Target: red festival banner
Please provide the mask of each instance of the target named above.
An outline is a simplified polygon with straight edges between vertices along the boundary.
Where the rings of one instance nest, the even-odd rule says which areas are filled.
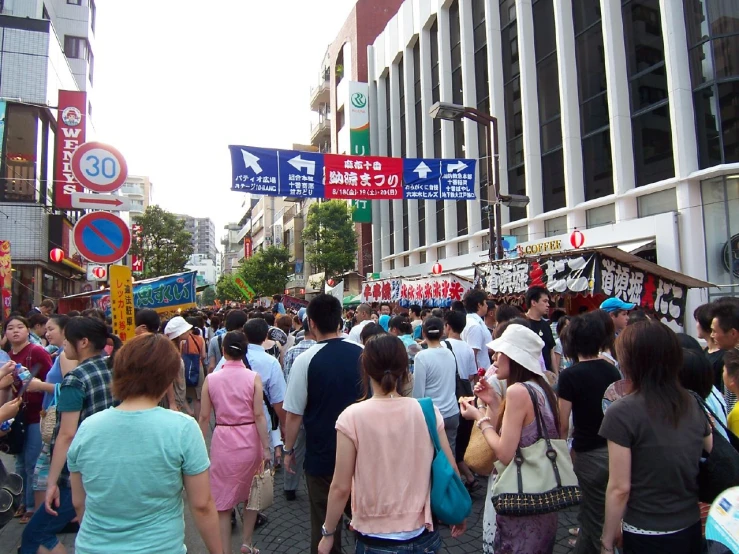
[[[72,194],[76,192],[81,193],[85,190],[73,176],[71,161],[72,155],[77,148],[85,142],[86,132],[86,121],[87,99],[85,92],[60,90],[58,100],[57,130],[56,135],[54,175],[54,208],[59,209],[72,209]]]
[[[326,154],[324,158],[325,170],[325,198],[358,199],[385,199],[390,200],[403,198],[403,158],[376,157],[370,156],[353,156]]]

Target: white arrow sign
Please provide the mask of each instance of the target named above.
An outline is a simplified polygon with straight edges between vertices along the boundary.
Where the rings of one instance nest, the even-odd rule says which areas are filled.
[[[261,173],[262,169],[259,164],[259,158],[253,154],[247,151],[242,149],[241,151],[246,169],[251,168],[257,175]]]
[[[457,161],[456,163],[447,165],[447,173],[454,172],[458,172],[458,173],[462,171],[468,167],[465,163],[461,161]]]
[[[417,167],[412,172],[417,173],[420,179],[426,179],[429,173],[433,172],[430,167],[422,161],[421,161]]]
[[[305,160],[299,155],[287,161],[289,164],[299,171],[305,168],[308,175],[315,175],[315,161],[309,160]]]
[[[113,211],[130,211],[131,203],[128,198],[110,194],[96,194],[72,193],[71,198],[72,208],[79,209],[87,209]]]

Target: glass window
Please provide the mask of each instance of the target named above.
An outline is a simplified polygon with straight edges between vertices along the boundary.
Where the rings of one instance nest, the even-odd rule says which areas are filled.
[[[468,234],[467,202],[465,201],[457,201],[456,204],[457,222],[458,236],[464,235]]]
[[[739,214],[739,175],[724,176],[701,182],[701,193],[704,227],[707,269],[707,277],[709,281],[718,284],[736,284],[739,280],[739,245],[732,239],[739,231],[730,214]],[[715,288],[708,292],[716,292]]]
[[[712,81],[714,76],[713,57],[711,50],[711,42],[707,41],[691,49],[689,53],[689,64],[691,75],[691,81],[694,89],[704,84]]]
[[[528,225],[524,225],[514,228],[510,229],[508,232],[509,236],[514,236],[519,244],[525,242],[529,240]]]
[[[534,33],[535,31],[534,40],[536,58],[538,62],[556,50],[556,39],[553,4],[553,0],[540,0],[533,5]]]
[[[462,241],[457,244],[457,252],[459,256],[465,255],[469,253],[469,241],[464,240],[466,241]]]
[[[709,17],[713,36],[736,33],[739,33],[739,7],[735,0],[709,0]]]
[[[690,47],[709,38],[708,21],[706,10],[705,0],[683,0],[685,21],[688,41],[688,46]]]
[[[473,38],[475,52],[474,56],[477,109],[484,113],[490,113],[489,94],[489,84],[485,9],[485,0],[472,0],[472,8],[474,25]],[[487,134],[491,131],[483,126],[477,124],[479,161],[478,166],[480,199],[485,201],[488,197],[488,167],[486,161],[488,155],[487,140]],[[484,212],[481,216],[481,225],[483,229],[488,229],[488,219]],[[486,207],[486,203],[482,202],[482,210]]]
[[[623,16],[624,35],[626,46],[627,68],[628,74],[631,76],[643,71],[664,60],[664,47],[661,28],[659,0],[632,0],[624,5],[622,12]]]
[[[739,34],[713,40],[713,52],[715,65],[716,79],[739,76]],[[739,20],[739,14],[736,19]]]
[[[560,235],[566,233],[567,229],[567,216],[561,216],[559,217],[550,219],[545,221],[545,236],[550,237]]]
[[[405,84],[403,59],[399,60],[397,72],[399,87],[399,107],[400,129],[401,145],[400,143],[401,153],[401,157],[406,157],[406,124],[405,101]]]
[[[605,55],[601,25],[595,25],[576,38],[576,54],[580,99],[581,103],[594,96],[606,90]]]
[[[630,82],[631,102],[631,107],[632,113],[637,112],[650,106],[667,100],[668,96],[667,89],[667,83],[666,66],[662,62],[658,67],[647,73],[635,78]]]
[[[64,53],[68,58],[81,59],[87,59],[88,53],[88,46],[87,39],[83,37],[80,37],[65,35],[64,40]]]
[[[587,228],[592,228],[615,223],[615,204],[610,204],[600,207],[586,210],[586,224]]]
[[[677,211],[677,205],[676,190],[675,188],[641,196],[637,198],[638,214],[640,218],[658,214]]]
[[[581,104],[581,129],[583,136],[590,133],[609,126],[609,111],[607,94],[604,92]]]
[[[394,211],[393,202],[388,202],[388,207],[389,215],[388,226],[390,238],[389,243],[389,254],[395,254],[394,237]]]
[[[722,151],[721,140],[718,127],[719,115],[713,87],[708,87],[694,93],[693,98],[695,109],[696,128],[698,138],[699,164],[702,168],[722,164]]]
[[[82,0],[67,0],[67,4],[72,5],[82,6]]]
[[[501,26],[505,26],[512,22],[516,20],[515,0],[500,0],[500,22]]]
[[[41,159],[43,143],[39,141],[41,135],[39,131],[40,120],[38,108],[10,103],[7,108],[6,124],[5,155],[4,163],[5,175],[4,199],[10,201],[35,202],[40,192],[40,182],[38,185],[37,159]],[[53,157],[49,151],[49,158]]]
[[[415,130],[416,152],[417,157],[423,157],[423,116],[422,105],[421,82],[420,53],[420,41],[417,39],[413,47],[414,92],[415,108],[414,114],[415,116]]]
[[[423,264],[427,262],[427,252],[428,251],[424,250],[419,253],[419,261],[422,265]]]
[[[582,146],[584,170],[585,192],[585,200],[591,200],[612,194],[613,190],[612,162],[611,153],[610,132],[606,130],[582,140]]]
[[[663,106],[633,118],[632,121],[636,179],[636,187],[641,186],[675,176],[669,112],[667,105]]]
[[[600,2],[589,0],[572,0],[573,12],[573,16],[576,35],[601,20],[601,15]]]
[[[724,163],[730,163],[739,162],[739,80],[730,83],[722,84],[717,87],[721,109],[721,117],[722,135],[724,155]]]
[[[403,259],[403,266],[406,267],[410,266],[410,256],[405,256]]]
[[[550,211],[561,208],[566,206],[565,181],[564,176],[563,155],[563,151],[561,148],[542,157],[542,185],[543,193],[544,211]]]
[[[444,260],[446,256],[445,249],[444,245],[439,247],[437,247],[436,253],[437,257],[437,260]]]
[[[550,55],[537,65],[538,98],[540,121],[546,122],[560,115],[560,104],[558,80],[558,75],[557,54]],[[538,5],[547,0],[541,0]]]
[[[402,202],[402,222],[403,250],[407,252],[410,248],[409,241],[410,237],[408,201],[404,199]]]
[[[445,240],[445,231],[444,208],[444,201],[438,200],[435,205],[436,205],[436,213],[437,235],[437,241],[441,241]]]
[[[516,194],[525,195],[526,188],[525,177],[525,166],[521,165],[508,171],[508,176],[509,192],[512,194]],[[527,208],[509,208],[510,216],[510,221],[516,221],[527,217]]]
[[[419,223],[419,228],[418,232],[419,238],[419,246],[426,246],[426,209],[425,200],[418,201]]]

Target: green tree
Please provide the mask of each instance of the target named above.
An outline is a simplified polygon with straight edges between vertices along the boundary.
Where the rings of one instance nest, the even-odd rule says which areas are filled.
[[[203,306],[210,306],[214,305],[216,297],[216,292],[214,286],[210,286],[203,290],[202,294],[201,299]]]
[[[324,280],[354,269],[356,265],[357,251],[357,237],[352,220],[352,208],[343,200],[331,200],[324,202],[312,204],[309,209],[303,234],[307,254],[306,261],[311,264],[316,272],[325,272]]]
[[[185,222],[172,213],[168,212],[157,205],[147,207],[143,215],[133,217],[133,223],[141,226],[140,234],[133,242],[131,249],[131,254],[138,256],[143,263],[143,278],[152,278],[186,271],[185,265],[193,252],[192,235],[185,230]]]
[[[222,274],[216,285],[216,298],[224,304],[231,301],[238,302],[244,302],[245,298],[241,291],[234,282],[234,276],[231,274]]]
[[[238,273],[254,290],[258,297],[269,296],[282,293],[288,280],[288,276],[294,272],[293,266],[290,262],[290,253],[285,247],[272,246],[259,250],[241,264]]]

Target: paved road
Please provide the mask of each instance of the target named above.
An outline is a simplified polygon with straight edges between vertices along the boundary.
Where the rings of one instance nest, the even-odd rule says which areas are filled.
[[[305,490],[299,493],[296,501],[288,502],[282,493],[282,471],[276,474],[275,489],[275,503],[266,513],[269,520],[267,524],[255,532],[255,543],[263,553],[302,554],[309,552],[309,516],[307,494]],[[473,496],[474,501],[472,514],[468,521],[468,532],[462,537],[456,540],[449,537],[448,529],[442,529],[446,551],[450,554],[480,553],[481,549],[482,519],[484,499],[484,491],[481,487]],[[0,554],[16,554],[23,527],[15,520],[0,531]],[[568,529],[576,525],[576,514],[573,510],[560,513],[560,526],[555,554],[567,554],[572,551],[567,545]],[[188,510],[185,510],[187,554],[207,554]],[[69,553],[74,554],[74,534],[68,534],[59,536]],[[241,523],[233,532],[232,551],[238,553],[241,542]],[[353,541],[349,533],[345,533],[343,551],[348,554],[353,552]],[[13,467],[12,458],[0,454],[2,460],[9,469]]]

